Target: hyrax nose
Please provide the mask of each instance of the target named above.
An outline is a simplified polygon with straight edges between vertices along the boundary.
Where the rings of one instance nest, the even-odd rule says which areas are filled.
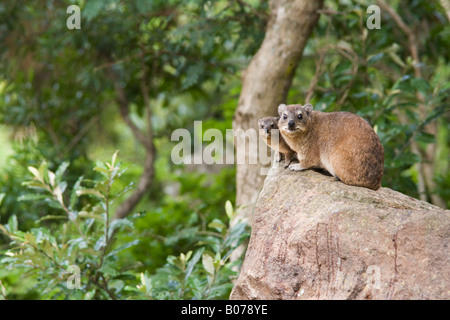
[[[269,134],[270,134],[270,128],[266,128],[266,133]]]
[[[294,128],[295,126],[295,121],[294,120],[290,120],[288,123],[288,127],[290,128]]]

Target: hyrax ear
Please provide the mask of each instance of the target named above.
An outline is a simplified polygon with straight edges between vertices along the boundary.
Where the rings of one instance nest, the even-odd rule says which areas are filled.
[[[287,106],[284,104],[280,104],[278,108],[278,114],[281,116],[283,112],[287,110]]]
[[[303,107],[307,115],[310,115],[313,109],[313,105],[309,103],[303,106]]]

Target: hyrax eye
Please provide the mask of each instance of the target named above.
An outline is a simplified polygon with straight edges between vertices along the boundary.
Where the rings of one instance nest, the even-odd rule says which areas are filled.
[[[298,117],[298,119],[302,119],[302,114],[299,114]]]
[[[285,113],[283,116],[283,119],[287,119],[287,115]]]

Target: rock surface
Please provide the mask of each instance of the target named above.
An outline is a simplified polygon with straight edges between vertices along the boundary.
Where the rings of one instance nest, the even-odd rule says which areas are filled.
[[[376,191],[346,185],[330,176],[310,170],[302,172],[292,172],[281,167],[273,167],[268,174],[254,211],[251,237],[240,275],[232,291],[230,299],[450,299],[450,212],[387,188]]]

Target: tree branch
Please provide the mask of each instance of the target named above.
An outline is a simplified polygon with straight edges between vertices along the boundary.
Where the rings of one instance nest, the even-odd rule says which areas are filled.
[[[100,118],[100,114],[97,114],[88,121],[71,141],[68,145],[65,151],[67,153],[71,151],[90,130],[99,120]]]
[[[150,102],[149,91],[147,84],[148,78],[147,80],[148,74],[147,67],[144,61],[144,54],[142,54],[143,72],[141,80],[141,91],[144,101],[147,114],[147,120],[148,130],[146,135],[134,124],[129,116],[129,103],[124,90],[120,84],[117,77],[112,68],[108,68],[108,72],[116,90],[120,113],[123,119],[139,142],[145,147],[145,158],[143,166],[143,172],[139,180],[137,187],[134,191],[117,209],[114,216],[114,219],[121,219],[126,217],[140,201],[151,184],[154,176],[154,168],[155,150],[153,142],[153,130],[151,120],[151,115],[152,115]]]
[[[411,140],[411,151],[422,159],[421,162],[417,162],[418,178],[418,190],[420,199],[427,202],[427,188],[430,195],[431,201],[438,206],[445,208],[445,202],[440,196],[435,193],[433,193],[436,186],[433,178],[434,176],[434,164],[436,148],[436,143],[429,143],[425,149],[426,150],[421,150],[419,146],[415,140]],[[414,74],[416,78],[422,78],[422,73],[420,65],[419,44],[415,32],[407,25],[399,14],[388,4],[383,0],[377,0],[377,4],[390,15],[399,28],[408,36],[408,45],[411,56],[414,61]],[[428,112],[429,112],[425,98],[420,92],[416,92],[416,96],[420,103],[418,104],[421,121],[425,120]],[[433,135],[437,135],[437,125],[435,120],[425,126],[424,129],[429,133]],[[405,124],[406,116],[402,115],[399,115],[400,119],[405,119],[403,121]]]
[[[393,8],[383,0],[377,0],[378,5],[389,14],[397,25],[408,37],[408,44],[410,52],[415,64],[414,67],[415,77],[422,77],[420,66],[419,67],[420,61],[417,38],[412,29],[411,30],[408,26]]]
[[[126,96],[126,94],[119,81],[114,71],[109,67],[108,72],[110,77],[113,81],[114,86],[117,94],[117,101],[119,106],[119,110],[120,114],[125,122],[131,130],[133,134],[141,144],[143,144],[147,149],[151,147],[151,144],[149,140],[140,130],[134,123],[129,116],[129,102]]]

